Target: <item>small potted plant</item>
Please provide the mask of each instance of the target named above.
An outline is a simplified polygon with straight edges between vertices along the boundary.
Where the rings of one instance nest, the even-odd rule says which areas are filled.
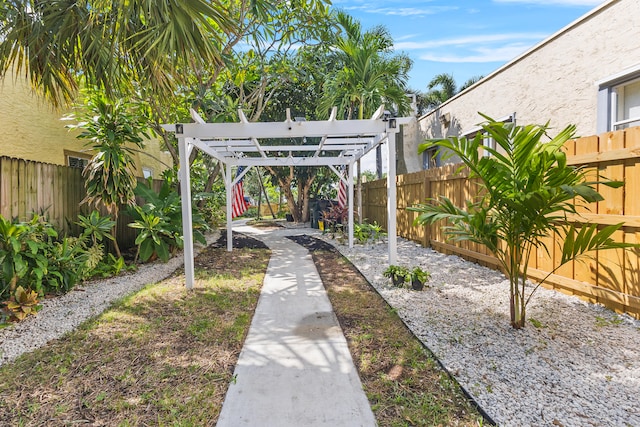
[[[426,282],[430,278],[430,273],[421,269],[421,268],[417,266],[409,272],[408,276],[410,277],[412,288],[415,290],[422,290]]]
[[[405,267],[396,265],[390,265],[383,273],[384,277],[391,278],[392,282],[393,282],[394,286],[402,287],[407,279],[407,275],[409,274],[409,270]]]

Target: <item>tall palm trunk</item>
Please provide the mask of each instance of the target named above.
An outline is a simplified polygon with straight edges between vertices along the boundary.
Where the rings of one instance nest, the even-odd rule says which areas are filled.
[[[525,324],[525,312],[526,306],[524,298],[525,294],[526,271],[520,272],[523,258],[522,249],[514,245],[509,245],[508,251],[509,267],[508,275],[510,283],[510,308],[511,326],[516,329],[524,328]],[[515,238],[514,241],[520,241]]]

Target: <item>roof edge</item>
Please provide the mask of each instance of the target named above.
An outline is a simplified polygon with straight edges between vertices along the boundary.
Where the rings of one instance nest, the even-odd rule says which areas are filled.
[[[570,23],[545,39],[536,44],[521,54],[506,63],[477,82],[447,100],[431,111],[425,114],[418,119],[420,120],[430,115],[466,93],[490,80],[507,69],[513,66],[536,51],[550,43],[565,33],[576,27],[604,10],[621,1],[622,0],[608,0]]]

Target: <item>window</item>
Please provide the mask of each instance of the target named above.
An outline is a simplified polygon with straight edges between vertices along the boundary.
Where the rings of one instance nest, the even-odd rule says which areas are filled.
[[[640,126],[640,64],[635,67],[629,69],[603,80],[598,83],[599,90],[598,95],[597,118],[597,133],[624,129],[629,127]]]
[[[611,91],[612,101],[611,99],[612,110],[611,114],[612,130],[618,130],[640,125],[640,79],[629,83],[617,86]]]
[[[496,141],[492,138],[487,135],[483,135],[483,146],[487,147],[493,150],[496,150]],[[515,126],[516,120],[516,114],[515,112],[510,115],[497,119],[493,119],[498,122],[509,123],[513,123]],[[482,131],[482,128],[476,127],[462,134],[461,136],[471,139],[475,137],[478,133]],[[483,155],[487,157],[491,156],[491,152],[484,150]]]
[[[437,153],[437,147],[432,147],[422,153],[423,157],[422,159],[423,163],[423,169],[425,170],[440,167],[441,165],[441,161],[440,157]]]
[[[145,179],[152,178],[153,176],[153,171],[151,168],[143,167],[143,176]]]
[[[67,159],[68,166],[75,168],[77,168],[84,169],[84,168],[88,163],[88,159],[81,158],[69,156]]]
[[[86,154],[67,150],[64,150],[64,154],[66,159],[67,166],[75,168],[83,169],[88,163],[90,159],[90,156]]]

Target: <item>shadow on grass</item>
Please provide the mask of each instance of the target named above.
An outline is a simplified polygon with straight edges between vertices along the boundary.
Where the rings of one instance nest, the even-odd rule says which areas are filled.
[[[120,301],[102,315],[86,322],[77,330],[50,344],[0,368],[0,425],[65,425],[79,423],[94,425],[213,425],[217,418],[256,305],[270,253],[263,249],[237,249],[233,253],[209,247],[197,259],[197,279],[193,291],[184,289],[184,276],[179,273]]]

